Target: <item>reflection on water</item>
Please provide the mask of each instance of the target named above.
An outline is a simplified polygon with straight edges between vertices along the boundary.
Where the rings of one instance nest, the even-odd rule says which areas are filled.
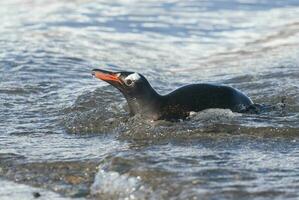
[[[12,0],[0,2],[0,75],[0,175],[6,179],[52,190],[71,197],[127,198],[150,199],[164,198],[183,199],[295,199],[299,197],[299,150],[298,146],[299,120],[299,67],[299,4],[298,0],[254,1],[237,0],[193,1],[131,1],[127,0],[109,1]],[[164,94],[184,84],[199,82],[205,82],[230,85],[241,90],[256,102],[278,105],[284,98],[286,102],[286,108],[259,115],[240,115],[227,110],[209,110],[195,114],[189,120],[175,123],[163,121],[151,122],[144,121],[137,116],[129,118],[125,101],[118,91],[91,77],[90,70],[96,67],[114,70],[128,70],[143,73],[159,93]],[[32,191],[29,187],[24,189],[9,182],[0,180],[5,185],[12,185],[23,194],[24,190]],[[13,195],[14,191],[9,188],[4,197]]]

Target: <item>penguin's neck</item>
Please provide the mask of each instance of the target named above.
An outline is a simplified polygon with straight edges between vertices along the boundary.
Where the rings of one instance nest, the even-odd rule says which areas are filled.
[[[160,112],[159,112],[162,105],[161,103],[162,97],[162,96],[157,93],[153,88],[150,88],[145,92],[141,94],[132,96],[133,95],[124,95],[127,101],[131,117],[132,116],[139,114],[148,119],[157,120],[160,116]]]

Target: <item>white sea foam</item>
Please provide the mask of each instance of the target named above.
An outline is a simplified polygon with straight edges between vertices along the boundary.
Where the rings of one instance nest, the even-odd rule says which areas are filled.
[[[217,108],[213,109],[209,109],[199,112],[192,112],[191,111],[190,116],[193,120],[210,121],[225,121],[235,119],[236,117],[243,116],[239,113],[235,113],[228,109],[220,109]]]
[[[91,187],[91,195],[99,195],[106,198],[119,199],[150,199],[154,196],[151,191],[142,181],[140,177],[134,177],[127,174],[121,174],[117,172],[113,171],[107,171],[101,168],[96,175],[94,182]]]

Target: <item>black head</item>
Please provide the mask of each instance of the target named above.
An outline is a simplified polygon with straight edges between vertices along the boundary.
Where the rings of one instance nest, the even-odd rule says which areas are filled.
[[[141,95],[141,96],[148,92],[148,90],[152,88],[144,76],[138,73],[134,72],[112,72],[104,70],[97,69],[93,69],[92,72],[93,76],[107,82],[118,89],[126,96],[132,96],[136,97]]]
[[[152,106],[156,104],[157,96],[159,99],[159,96],[151,86],[144,76],[138,73],[134,72],[112,72],[98,69],[94,69],[92,72],[93,76],[107,82],[121,91],[126,98],[130,108],[131,113],[135,114],[138,112],[143,111],[148,108],[150,110]]]

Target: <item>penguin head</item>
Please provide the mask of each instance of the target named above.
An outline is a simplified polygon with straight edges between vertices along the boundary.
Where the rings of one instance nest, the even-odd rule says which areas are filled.
[[[119,72],[114,72],[98,69],[93,69],[92,71],[92,75],[97,78],[105,81],[118,89],[123,93],[125,97],[138,98],[138,97],[147,96],[149,92],[150,93],[154,91],[151,90],[153,90],[146,78],[142,75],[138,73],[134,72],[129,72],[125,71]]]

